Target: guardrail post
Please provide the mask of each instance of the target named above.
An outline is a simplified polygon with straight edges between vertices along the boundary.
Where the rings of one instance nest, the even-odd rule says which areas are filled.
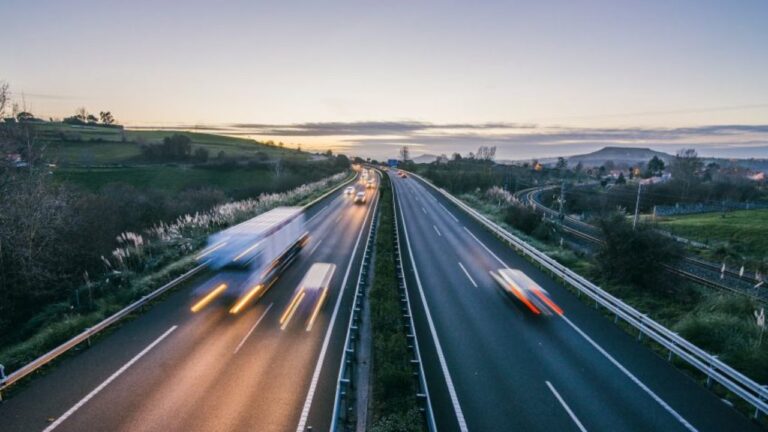
[[[707,387],[711,387],[712,373],[713,369],[714,369],[712,364],[710,361],[707,374],[707,379],[706,383]],[[713,359],[717,359],[718,357],[719,356],[713,355]]]
[[[4,365],[0,364],[0,384],[3,384],[6,380],[7,378],[5,374],[5,369]],[[0,401],[2,401],[3,400],[2,395],[2,391],[0,391]]]

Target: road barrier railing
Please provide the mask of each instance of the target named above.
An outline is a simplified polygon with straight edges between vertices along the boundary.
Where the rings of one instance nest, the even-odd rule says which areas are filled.
[[[664,266],[670,272],[704,286],[721,290],[748,297],[754,300],[765,302],[767,297],[757,290],[760,281],[748,275],[733,271],[727,268],[723,270],[720,267],[693,257],[685,255],[681,257],[681,264],[689,264],[703,269],[710,274],[709,278],[692,273],[689,269],[670,266]],[[560,221],[558,217],[558,212],[542,204],[539,198],[541,193],[556,187],[555,185],[546,187],[530,188],[519,192],[518,199],[526,203],[545,215],[551,217],[563,231],[592,243],[601,244],[605,242],[599,237],[598,228],[570,216],[566,216]],[[752,285],[752,290],[737,283],[734,286],[734,280]],[[662,235],[668,236],[670,234],[657,230]],[[720,274],[720,279],[710,276]],[[722,282],[723,276],[729,277]],[[724,281],[730,281],[731,285]]]
[[[152,292],[144,296],[112,315],[53,349],[10,374],[0,384],[0,394],[10,386],[49,363],[61,355],[84,342],[90,342],[90,338],[96,335],[122,319],[128,316],[148,303],[204,269],[206,264],[200,264]]]
[[[370,282],[371,261],[375,245],[375,235],[379,220],[378,207],[378,198],[371,210],[372,216],[367,236],[360,269],[358,275],[352,308],[346,334],[345,341],[336,388],[331,426],[330,430],[334,432],[350,430],[348,413],[355,407],[355,398],[349,394],[355,389],[355,367],[357,360],[357,353],[359,349],[360,327],[362,319],[364,298]]]
[[[756,419],[761,412],[768,415],[768,387],[761,385],[702,349],[643,314],[527,243],[504,229],[462,201],[418,175],[412,174],[464,211],[501,239],[510,245],[519,253],[527,257],[587,296],[638,331],[638,338],[645,336],[669,351],[669,360],[676,356],[683,360],[706,376],[708,385],[714,381],[733,394],[747,402],[755,409],[754,414]]]
[[[403,265],[400,236],[399,211],[399,205],[395,197],[396,192],[393,184],[392,187],[392,197],[393,201],[395,249],[396,251],[395,262],[396,274],[401,300],[403,317],[406,321],[406,329],[409,346],[413,357],[411,361],[415,369],[414,374],[417,380],[418,390],[417,396],[422,403],[422,411],[426,421],[427,429],[431,432],[435,432],[437,429],[435,421],[422,360],[420,352],[406,280]]]
[[[85,342],[89,342],[92,337],[103,331],[149,303],[153,300],[205,269],[206,263],[202,263],[150,293],[135,301],[119,311],[98,323],[44,354],[6,376],[0,372],[0,400],[2,400],[2,393],[12,385],[31,374],[73,348]],[[346,185],[355,180],[356,174],[352,176],[302,207],[306,210],[316,204]],[[0,365],[0,371],[2,371],[2,365]]]

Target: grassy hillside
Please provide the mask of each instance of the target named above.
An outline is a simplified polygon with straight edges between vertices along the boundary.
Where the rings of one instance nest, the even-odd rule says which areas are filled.
[[[46,122],[34,126],[39,139],[47,145],[46,152],[49,159],[63,165],[86,165],[129,164],[141,162],[141,145],[159,143],[166,137],[176,134],[182,134],[191,137],[193,148],[202,147],[208,150],[212,158],[217,156],[222,150],[228,157],[248,158],[265,157],[272,158],[276,157],[306,160],[309,154],[269,145],[248,139],[203,133],[167,130],[130,130],[93,126],[77,126],[54,122]]]
[[[768,210],[730,211],[723,216],[719,213],[710,213],[680,216],[667,218],[659,222],[662,227],[678,235],[708,244],[715,247],[723,245],[729,247],[736,253],[752,260],[761,260],[768,256]]]
[[[202,187],[220,189],[232,197],[237,198],[284,190],[308,181],[316,180],[335,171],[314,160],[315,155],[247,139],[212,134],[169,130],[124,130],[120,128],[72,125],[56,122],[44,122],[33,125],[38,142],[45,146],[45,159],[56,164],[51,170],[55,180],[69,182],[96,192],[109,183],[127,184],[143,190],[150,189],[173,192]],[[142,153],[142,146],[162,143],[163,139],[179,133],[190,138],[193,152],[198,148],[205,148],[210,156],[207,163],[191,160],[175,163],[166,163],[148,160]],[[275,170],[275,163],[279,158],[283,169]]]

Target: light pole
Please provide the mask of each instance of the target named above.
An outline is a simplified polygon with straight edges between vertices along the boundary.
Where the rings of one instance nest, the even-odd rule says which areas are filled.
[[[639,207],[641,191],[642,183],[638,182],[638,188],[636,202],[632,228],[633,226],[633,230],[635,230],[639,217]]]

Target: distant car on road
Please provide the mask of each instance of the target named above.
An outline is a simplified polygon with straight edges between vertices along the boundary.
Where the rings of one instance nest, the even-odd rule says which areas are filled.
[[[508,269],[500,269],[496,272],[491,271],[490,274],[508,294],[510,294],[516,298],[535,314],[553,315],[551,314],[563,315],[563,310],[551,300],[547,292],[520,270]]]
[[[365,192],[363,192],[361,191],[356,194],[354,198],[354,203],[358,203],[362,204],[365,203],[366,199],[365,198]]]
[[[355,189],[353,186],[349,186],[345,188],[344,193],[347,195],[351,195],[354,193]]]
[[[401,170],[398,174],[398,176],[402,178],[406,178],[408,177],[406,173],[402,171]]]
[[[366,187],[367,189],[371,189],[375,188],[375,181],[371,179],[372,180],[368,180]]]

